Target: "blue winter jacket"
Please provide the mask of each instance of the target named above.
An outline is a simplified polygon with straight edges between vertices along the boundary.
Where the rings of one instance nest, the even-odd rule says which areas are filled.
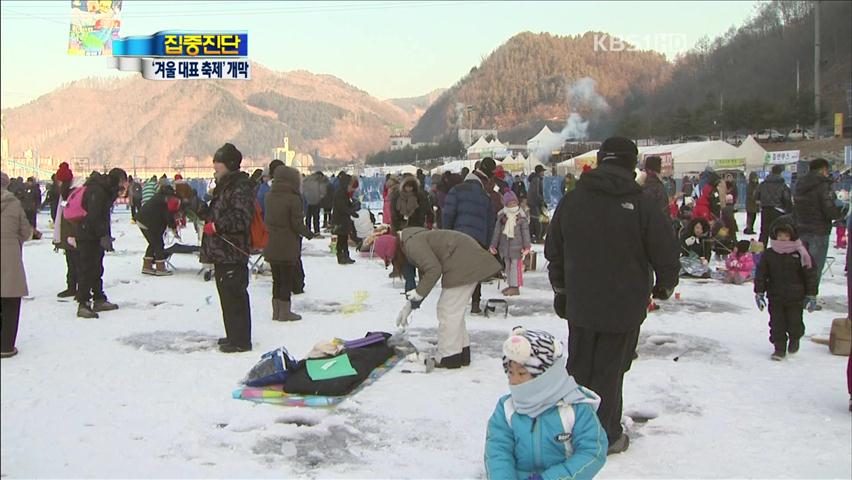
[[[258,186],[256,197],[258,201],[261,208],[263,214],[265,215],[265,197],[269,190],[270,190],[270,186],[268,182],[263,182]]]
[[[608,445],[608,439],[597,417],[594,405],[589,403],[579,403],[573,404],[575,418],[573,428],[568,438],[574,451],[568,457],[565,444],[559,441],[565,439],[564,430],[557,406],[552,407],[534,419],[526,415],[515,412],[511,418],[511,427],[506,420],[504,405],[511,395],[506,395],[500,399],[488,423],[485,452],[485,461],[487,477],[492,480],[518,479],[525,480],[531,475],[538,473],[544,480],[567,479],[592,479],[605,464]]]
[[[472,172],[464,182],[452,188],[446,198],[442,214],[442,228],[462,232],[474,238],[484,249],[490,244],[496,219],[496,215],[492,207],[490,198],[479,179]]]

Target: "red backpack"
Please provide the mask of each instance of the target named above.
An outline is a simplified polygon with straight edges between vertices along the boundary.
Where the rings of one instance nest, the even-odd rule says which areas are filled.
[[[262,210],[258,201],[255,199],[254,208],[254,214],[250,226],[250,246],[253,251],[259,251],[264,249],[268,245],[269,237],[268,231],[264,222]]]

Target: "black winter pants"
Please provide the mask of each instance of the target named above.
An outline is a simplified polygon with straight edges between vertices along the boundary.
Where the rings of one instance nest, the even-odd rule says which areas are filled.
[[[780,343],[786,344],[788,339],[799,339],[805,334],[805,326],[803,320],[803,301],[785,302],[773,301],[770,297],[768,307],[770,318],[769,322],[770,332],[769,341],[774,344]]]
[[[247,290],[249,279],[248,268],[247,264],[214,264],[217,291],[219,295],[226,335],[230,344],[241,347],[251,348],[251,324],[250,301]]]
[[[307,209],[305,220],[305,224],[308,230],[316,234],[320,233],[320,205],[309,205]]]
[[[164,243],[163,236],[165,232],[164,230],[160,231],[156,231],[146,228],[139,228],[148,243],[148,246],[145,253],[145,257],[154,259],[154,261],[162,261],[166,259],[166,254],[164,250]]]
[[[298,268],[292,264],[275,262],[271,263],[272,275],[272,298],[275,299],[289,302],[291,299],[291,293],[293,290]]]
[[[746,231],[754,231],[754,226],[757,216],[757,212],[747,212],[746,227]]]
[[[20,314],[21,301],[21,297],[3,297],[0,301],[0,351],[5,352],[11,352],[15,346]]]
[[[79,274],[79,253],[76,249],[66,248],[65,251],[65,257],[67,270],[66,277],[66,282],[68,290],[76,291],[78,290]]]
[[[779,217],[784,214],[773,208],[761,208],[761,216],[759,240],[765,247],[769,247],[767,242],[770,237],[770,229],[773,222]]]
[[[347,229],[339,228],[337,235],[337,241],[336,245],[337,257],[339,264],[342,260],[350,258],[349,249],[349,237],[350,231]]]
[[[304,292],[305,284],[305,275],[303,265],[301,258],[300,258],[297,265],[294,269],[294,276],[292,292],[298,294]]]
[[[598,332],[574,325],[569,322],[568,356],[567,370],[579,384],[596,392],[602,398],[597,414],[611,444],[621,437],[623,431],[621,424],[622,410],[622,396],[623,376],[630,368],[638,340],[639,329],[622,333]]]
[[[103,290],[103,277],[104,269],[103,265],[104,251],[98,240],[83,240],[77,239],[79,257],[78,268],[78,284],[76,300],[80,303],[86,303],[92,300],[106,300],[106,296]]]

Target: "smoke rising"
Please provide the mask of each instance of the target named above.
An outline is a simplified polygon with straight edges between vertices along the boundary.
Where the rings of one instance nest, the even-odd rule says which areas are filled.
[[[565,125],[562,130],[553,137],[535,146],[531,153],[543,161],[550,156],[550,152],[560,149],[565,142],[571,140],[582,141],[588,139],[588,130],[590,121],[585,119],[583,115],[595,115],[608,112],[610,107],[604,98],[596,90],[596,81],[589,77],[584,77],[565,87],[569,113]]]

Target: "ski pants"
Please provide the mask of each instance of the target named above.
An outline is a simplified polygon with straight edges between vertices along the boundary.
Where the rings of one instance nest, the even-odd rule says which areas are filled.
[[[227,339],[232,345],[251,348],[251,323],[250,300],[247,290],[249,279],[247,264],[214,264],[216,283],[223,315],[223,320]]]
[[[106,300],[106,296],[103,290],[103,276],[104,272],[103,261],[105,251],[98,240],[80,240],[78,237],[77,242],[79,255],[77,265],[78,286],[77,291],[77,301],[80,303],[87,303],[91,300]]]
[[[803,300],[789,302],[775,301],[770,297],[768,304],[768,309],[770,316],[769,324],[770,332],[769,341],[773,344],[787,344],[788,338],[795,340],[801,338],[805,332],[805,326],[803,320]]]
[[[761,215],[759,241],[766,247],[768,247],[768,240],[770,237],[770,230],[773,222],[779,217],[784,214],[773,207],[766,207],[761,209]]]
[[[568,355],[567,370],[575,379],[577,383],[594,391],[601,397],[601,403],[597,411],[598,417],[606,433],[610,444],[619,439],[623,432],[621,423],[622,411],[622,392],[624,375],[630,368],[639,337],[639,328],[626,332],[599,332],[575,325],[569,320]]]
[[[464,318],[468,302],[474,290],[478,284],[469,284],[456,287],[443,289],[437,304],[438,330],[438,352],[440,359],[461,353],[463,348],[470,346],[470,341]]]
[[[79,274],[79,254],[78,250],[69,247],[65,249],[65,257],[67,270],[66,277],[66,283],[68,289],[76,292],[78,290]]]

